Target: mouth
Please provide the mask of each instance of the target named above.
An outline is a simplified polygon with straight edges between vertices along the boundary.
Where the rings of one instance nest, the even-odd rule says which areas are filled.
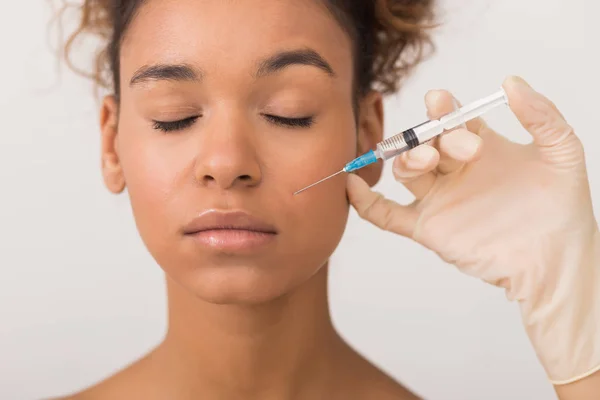
[[[183,234],[190,238],[203,247],[221,252],[234,253],[245,253],[257,251],[272,243],[278,234],[275,227],[243,211],[226,212],[211,210],[201,214],[184,227]]]

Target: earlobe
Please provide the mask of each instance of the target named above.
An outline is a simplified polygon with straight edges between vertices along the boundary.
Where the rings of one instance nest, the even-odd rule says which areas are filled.
[[[383,100],[380,92],[372,91],[365,96],[361,101],[360,105],[358,130],[357,155],[358,156],[375,149],[377,144],[383,139]],[[368,183],[372,187],[378,182],[382,174],[383,166],[382,162],[369,165],[355,172]]]
[[[104,98],[100,115],[101,139],[101,165],[104,182],[107,188],[113,193],[121,193],[125,188],[125,181],[117,149],[118,123],[118,105],[114,96],[108,96]]]

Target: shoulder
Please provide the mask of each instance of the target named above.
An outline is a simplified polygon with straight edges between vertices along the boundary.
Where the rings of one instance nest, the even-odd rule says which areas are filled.
[[[378,368],[355,351],[350,358],[345,360],[344,372],[340,377],[337,387],[342,389],[335,397],[336,398],[347,400],[423,400],[408,388]]]
[[[356,392],[357,396],[357,400],[368,400],[372,399],[385,400],[423,400],[405,386],[380,371],[376,371],[379,372],[368,379],[364,379]]]
[[[72,394],[62,397],[58,397],[46,398],[43,400],[90,400],[94,399],[85,393],[87,392],[80,392],[82,393]]]
[[[127,375],[129,375],[126,370],[98,383],[79,392],[73,393],[63,397],[50,398],[45,400],[104,400],[108,399],[115,400],[124,400],[129,399],[132,391],[131,382],[128,382]]]
[[[153,380],[147,378],[150,373],[147,361],[150,354],[127,366],[113,375],[81,391],[61,397],[48,398],[44,400],[104,400],[108,399],[115,400],[128,400],[136,397],[136,393],[139,393],[142,387],[150,386],[146,383]]]
[[[110,396],[114,394],[115,390],[114,385],[111,384],[111,377],[107,380],[99,383],[91,387],[79,392],[70,394],[63,397],[58,397],[48,398],[44,400],[97,400],[111,398]],[[119,397],[113,397],[112,398],[118,399]]]

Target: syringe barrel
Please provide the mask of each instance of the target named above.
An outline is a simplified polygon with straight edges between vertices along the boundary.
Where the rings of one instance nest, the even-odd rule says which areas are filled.
[[[393,136],[377,144],[377,148],[376,153],[378,157],[384,160],[387,160],[396,156],[412,148],[404,137],[404,132]]]
[[[432,139],[446,131],[451,130],[467,122],[484,114],[494,108],[500,105],[508,104],[508,99],[503,89],[499,89],[496,93],[466,105],[442,117],[438,120],[430,120],[391,137],[383,141],[378,144],[376,153],[378,157],[386,160],[394,157],[406,151]]]
[[[381,142],[377,146],[377,155],[384,160],[392,158],[408,150],[417,146],[435,136],[443,131],[441,127],[440,122],[436,120],[428,121],[391,137]]]

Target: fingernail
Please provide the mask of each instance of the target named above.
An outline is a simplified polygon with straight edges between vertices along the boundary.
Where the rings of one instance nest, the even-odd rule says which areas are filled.
[[[440,97],[442,96],[443,92],[442,90],[431,90],[427,92],[425,100],[428,104],[434,103],[439,100]]]
[[[460,105],[457,100],[453,97],[452,96],[452,101],[454,108],[454,110],[458,110],[460,107]]]
[[[530,91],[534,91],[534,89],[522,78],[518,76],[509,76],[509,81],[516,86],[526,89]]]
[[[407,152],[407,156],[409,163],[412,167],[421,165],[421,164],[425,163],[429,160],[430,156],[430,150],[424,146],[419,146]]]
[[[469,157],[475,154],[480,144],[480,140],[478,140],[474,138],[471,138],[460,141],[460,151],[463,156],[468,157]]]
[[[422,158],[422,154],[415,149],[412,149],[407,152],[407,159],[411,161],[421,161],[423,157]]]
[[[453,111],[457,111],[460,107],[460,105],[458,101],[457,101],[455,97],[452,97],[452,102],[454,107]],[[467,125],[466,126],[466,122],[462,122],[461,124],[456,127],[457,129],[458,127],[466,129]]]

